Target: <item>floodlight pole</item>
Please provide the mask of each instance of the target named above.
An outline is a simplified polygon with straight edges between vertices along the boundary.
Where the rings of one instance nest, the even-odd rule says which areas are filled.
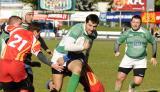
[[[150,16],[149,13],[150,11],[154,11],[154,6],[155,8],[154,4],[155,6],[154,2],[155,4],[155,0],[148,0],[146,1],[147,5],[146,3],[146,8],[147,16],[146,14],[147,18],[147,28],[149,28],[149,19],[150,21],[149,16]]]
[[[120,14],[119,25],[121,28],[122,20],[122,11],[120,11]]]

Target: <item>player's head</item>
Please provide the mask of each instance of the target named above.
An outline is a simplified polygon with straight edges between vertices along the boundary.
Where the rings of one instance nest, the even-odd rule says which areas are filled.
[[[31,4],[27,4],[26,6],[25,4],[22,10],[22,16],[24,23],[31,23],[33,19],[34,11],[33,13],[33,8]]]
[[[131,28],[135,31],[139,30],[139,29],[141,26],[142,21],[141,16],[137,15],[134,15],[131,20]]]
[[[98,26],[99,22],[99,17],[95,14],[91,14],[87,16],[85,22],[86,26],[85,24],[85,29],[88,34],[89,35],[93,33],[95,30],[96,32],[96,27]]]
[[[29,24],[29,26],[28,30],[33,32],[35,37],[39,37],[40,33],[40,24],[36,22],[32,22],[34,23]]]
[[[18,16],[11,16],[9,19],[7,24],[10,25],[14,25],[12,26],[19,27],[22,23],[22,19]]]

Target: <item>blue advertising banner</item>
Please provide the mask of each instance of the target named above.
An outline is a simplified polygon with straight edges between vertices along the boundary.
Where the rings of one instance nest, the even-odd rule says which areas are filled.
[[[141,12],[106,12],[105,14],[106,14],[106,16],[104,16],[104,13],[102,13],[100,14],[100,20],[104,21],[104,20],[108,22],[118,22],[121,21],[121,22],[130,22],[131,17],[132,18],[133,15],[141,15]],[[104,19],[104,18],[106,18]],[[105,19],[106,19],[106,20]]]

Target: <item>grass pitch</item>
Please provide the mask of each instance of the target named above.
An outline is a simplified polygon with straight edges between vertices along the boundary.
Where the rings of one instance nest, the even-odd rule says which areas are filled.
[[[89,60],[89,64],[95,73],[98,78],[100,79],[103,84],[105,88],[105,92],[114,92],[114,86],[117,73],[117,69],[120,62],[124,54],[124,46],[126,45],[122,45],[120,50],[121,54],[119,57],[115,57],[113,51],[114,41],[108,41],[104,40],[106,41],[95,41],[92,48]],[[155,90],[159,90],[160,92],[160,67],[159,62],[158,65],[156,67],[152,66],[149,61],[150,61],[151,55],[151,47],[149,44],[148,49],[148,68],[143,82],[141,86],[136,89],[137,91],[138,92],[159,92]],[[34,78],[35,92],[49,92],[45,87],[46,82],[51,76],[51,69],[47,66],[43,64],[41,68],[33,68],[34,76]],[[131,76],[133,75],[131,71],[129,74],[129,75],[125,81],[121,92],[127,92],[129,83],[133,77]],[[48,43],[49,48],[53,50],[58,42],[60,40],[46,40],[47,45]],[[61,92],[66,92],[67,85],[69,78],[70,77],[65,77],[63,87]],[[83,92],[83,88],[79,83],[79,85],[76,92]],[[159,50],[159,46],[158,44],[158,49],[157,60],[158,62],[160,61]],[[33,60],[37,60],[37,58],[33,57]],[[154,91],[151,91],[152,90]]]

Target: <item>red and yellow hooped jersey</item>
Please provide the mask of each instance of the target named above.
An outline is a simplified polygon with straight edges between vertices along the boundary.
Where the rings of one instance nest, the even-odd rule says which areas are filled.
[[[10,36],[5,48],[4,49],[2,53],[2,59],[13,60],[23,61],[25,58],[28,52],[29,54],[30,52],[35,55],[38,56],[36,55],[40,52],[41,46],[40,48],[40,43],[35,37],[33,34],[33,32],[25,30],[26,29],[20,28],[13,28],[13,30],[9,30],[10,34]],[[12,29],[9,25],[8,28],[11,28]]]

